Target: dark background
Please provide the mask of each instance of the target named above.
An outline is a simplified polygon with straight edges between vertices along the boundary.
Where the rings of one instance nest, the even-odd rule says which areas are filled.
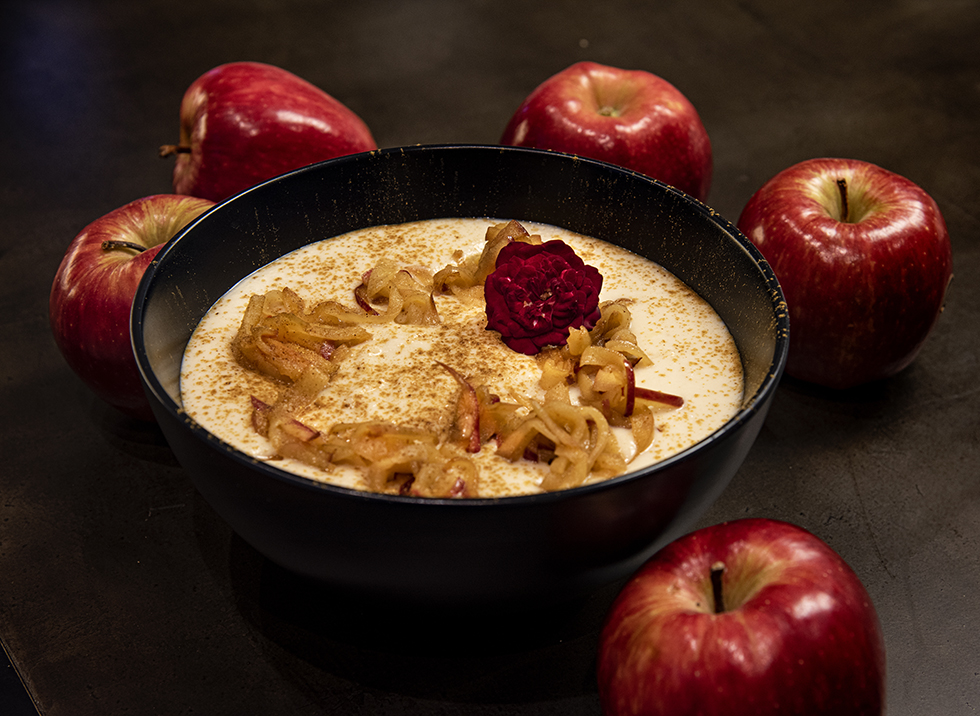
[[[716,171],[708,203],[733,222],[752,193],[777,171],[806,158],[837,155],[873,161],[917,182],[939,202],[952,234],[955,277],[944,314],[916,364],[894,380],[838,396],[784,381],[759,439],[738,475],[701,524],[754,515],[785,519],[810,529],[839,551],[864,581],[879,611],[887,643],[889,714],[971,714],[980,709],[980,411],[978,407],[978,224],[980,220],[980,5],[969,0],[666,2],[307,2],[284,0],[165,2],[158,0],[9,0],[0,6],[0,421],[0,636],[12,662],[42,714],[599,714],[593,669],[598,627],[618,584],[549,619],[505,620],[463,610],[437,614],[356,608],[273,567],[237,538],[198,496],[156,429],[128,421],[93,397],[64,364],[47,327],[47,299],[54,272],[69,241],[90,221],[137,197],[170,191],[170,161],[156,158],[158,145],[176,142],[180,96],[195,78],[218,63],[247,59],[277,64],[324,88],[364,118],[380,146],[457,142],[494,143],[522,99],[544,78],[582,59],[655,72],[678,86],[697,107],[713,141]]]

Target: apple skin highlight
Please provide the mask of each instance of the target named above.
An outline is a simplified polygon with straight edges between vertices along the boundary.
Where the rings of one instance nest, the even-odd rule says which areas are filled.
[[[759,248],[778,277],[786,298],[792,332],[786,373],[795,378],[834,389],[848,389],[898,374],[913,362],[941,314],[952,275],[952,253],[948,229],[937,204],[923,189],[906,178],[868,162],[849,159],[823,158],[803,161],[773,176],[750,199],[739,217],[738,228]]]
[[[545,80],[521,104],[507,124],[500,140],[501,144],[559,151],[608,162],[639,172],[673,186],[702,201],[708,196],[712,177],[712,151],[708,134],[693,104],[674,86],[662,78],[642,70],[627,70],[591,62],[578,62]]]
[[[112,211],[89,224],[70,243],[56,273],[49,298],[49,321],[56,344],[72,370],[102,399],[128,416],[148,422],[154,419],[140,379],[130,339],[130,314],[135,293],[145,271],[162,247],[183,228],[213,205],[209,200],[185,196],[162,194],[138,199]]]
[[[792,713],[801,716],[868,716],[882,714],[885,697],[885,649],[878,616],[861,581],[839,555],[815,535],[789,523],[768,519],[743,519],[708,527],[683,536],[656,553],[629,581],[614,601],[600,636],[597,677],[604,714],[739,716]],[[723,594],[724,608],[718,611],[718,595]]]
[[[174,193],[197,196],[218,202],[283,173],[320,161],[378,148],[368,127],[353,111],[315,85],[281,68],[257,62],[234,62],[217,66],[196,79],[185,92],[180,107],[180,138],[178,144],[161,146],[161,156],[177,155],[172,178]]]

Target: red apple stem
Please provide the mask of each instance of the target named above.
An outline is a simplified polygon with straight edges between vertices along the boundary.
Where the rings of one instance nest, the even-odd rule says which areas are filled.
[[[145,251],[147,247],[128,241],[118,240],[106,240],[102,242],[101,247],[104,250],[129,249],[139,252]]]
[[[836,182],[839,190],[841,201],[841,221],[847,223],[849,218],[849,205],[847,191],[847,181],[843,178],[838,178]]]
[[[723,597],[722,582],[722,576],[725,570],[725,565],[721,562],[717,562],[712,565],[710,574],[714,600],[714,613],[719,614],[725,612],[725,606]]]
[[[191,153],[191,147],[184,145],[174,145],[170,144],[168,145],[162,145],[159,150],[159,158],[165,158],[175,154],[186,153]]]

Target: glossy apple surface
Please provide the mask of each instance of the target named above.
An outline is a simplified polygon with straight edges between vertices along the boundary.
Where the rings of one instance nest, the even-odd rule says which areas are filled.
[[[662,78],[642,70],[626,70],[590,62],[579,62],[547,79],[526,98],[509,121],[500,140],[501,144],[555,150],[616,164],[647,175],[671,185],[702,201],[707,197],[712,177],[712,152],[708,134],[694,106],[678,89]]]
[[[874,164],[851,159],[823,158],[801,162],[775,175],[749,199],[738,222],[738,228],[758,247],[772,267],[783,287],[790,317],[791,339],[786,373],[792,377],[836,389],[845,389],[898,374],[914,360],[940,315],[952,274],[951,244],[946,224],[935,201],[914,182]]]
[[[605,716],[644,715],[758,716],[776,714],[854,716],[881,715],[885,698],[885,652],[877,614],[862,583],[840,556],[812,533],[785,522],[766,519],[744,519],[704,528],[678,539],[658,552],[630,579],[615,600],[601,632],[597,676]]]
[[[142,387],[130,340],[130,312],[137,287],[146,269],[163,245],[186,225],[213,205],[209,200],[179,195],[154,195],[133,201],[92,222],[72,240],[55,275],[49,299],[50,325],[58,347],[72,370],[101,398],[125,414],[141,420],[152,421],[153,417]]]
[[[178,144],[161,147],[161,156],[176,155],[173,177],[173,192],[220,201],[268,179],[315,162],[377,148],[369,128],[354,112],[321,89],[284,69],[258,62],[232,62],[215,67],[194,81],[185,92],[180,108],[180,132]]]

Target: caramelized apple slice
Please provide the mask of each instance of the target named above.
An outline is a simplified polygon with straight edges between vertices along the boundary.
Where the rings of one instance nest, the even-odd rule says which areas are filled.
[[[272,406],[253,395],[250,398],[252,407],[251,420],[252,426],[256,433],[264,437],[268,435],[269,428],[270,414]]]
[[[470,289],[482,287],[488,275],[495,270],[498,254],[503,247],[514,241],[536,244],[540,244],[542,240],[539,234],[530,234],[524,226],[517,221],[513,220],[488,226],[485,237],[486,242],[480,255],[472,255],[464,258],[461,252],[455,252],[453,258],[457,265],[447,266],[435,273],[433,280],[434,290],[444,293],[452,293],[457,296],[470,297]]]
[[[356,304],[368,315],[377,316],[379,312],[372,306],[367,296],[367,286],[363,283],[354,288],[354,293]]]
[[[523,458],[529,446],[535,438],[547,428],[541,420],[534,417],[530,417],[521,422],[519,426],[498,436],[497,454],[513,462]]]
[[[471,460],[463,458],[451,458],[444,461],[429,461],[418,470],[410,487],[410,494],[425,497],[460,498],[478,496],[478,470]]]
[[[450,438],[453,443],[461,445],[468,453],[476,453],[481,451],[480,408],[475,388],[457,370],[442,362],[437,363],[455,379],[461,389],[456,402],[454,418],[452,423]]]
[[[392,321],[402,324],[435,325],[440,322],[436,305],[432,294],[433,290],[432,277],[425,271],[418,269],[414,272],[423,278],[421,282],[410,270],[399,268],[391,259],[383,258],[370,270],[363,275],[362,282],[354,291],[355,299],[360,307],[367,313],[365,320],[373,322],[388,322]],[[386,303],[387,307],[383,312],[376,310],[374,304]]]
[[[498,396],[492,394],[484,385],[476,386],[476,393],[479,410],[479,423],[481,444],[495,438],[499,441],[525,419],[521,413],[524,409],[518,404],[501,401]]]
[[[648,449],[652,445],[655,438],[656,430],[656,425],[653,411],[645,407],[635,411],[631,418],[631,428],[635,449],[634,457]]]
[[[550,459],[548,473],[541,486],[548,491],[581,485],[591,475],[609,477],[625,471],[626,464],[620,452],[618,443],[601,411],[593,407],[571,404],[557,400],[545,403],[529,402],[530,413],[520,424],[500,436],[497,453],[513,462],[526,456],[529,451],[536,460],[544,453],[539,449],[544,446]]]
[[[624,357],[623,361],[626,378],[625,399],[625,406],[623,414],[628,417],[633,415],[635,407],[636,384],[635,379],[635,372],[632,365],[628,359]]]
[[[674,408],[679,408],[683,406],[685,401],[683,397],[648,388],[640,387],[635,387],[635,399],[657,403]]]

